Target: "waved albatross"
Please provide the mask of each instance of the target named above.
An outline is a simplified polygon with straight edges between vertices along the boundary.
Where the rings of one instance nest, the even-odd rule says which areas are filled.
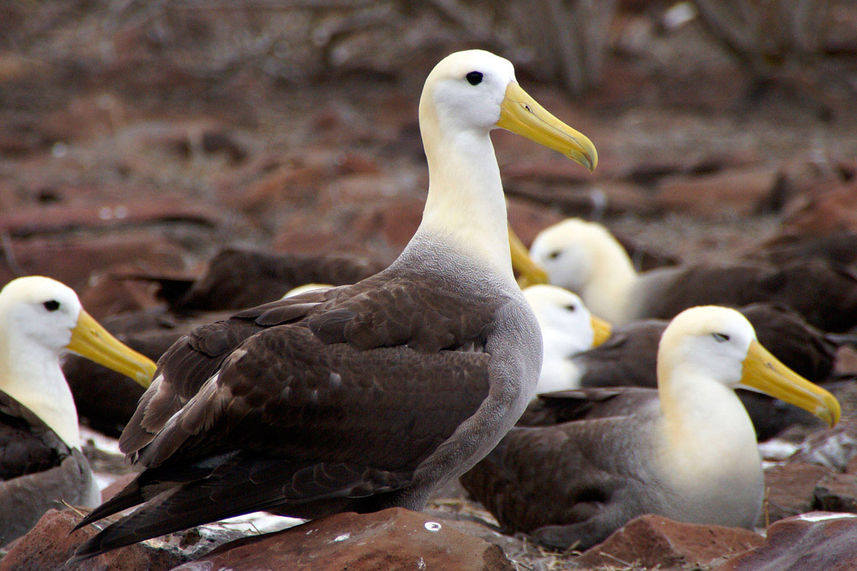
[[[64,351],[72,351],[128,376],[147,387],[155,369],[154,363],[123,345],[103,329],[81,306],[77,296],[70,288],[50,278],[31,276],[13,280],[0,289],[0,481],[0,546],[26,533],[48,509],[60,507],[63,500],[71,504],[95,507],[100,501],[100,494],[89,465],[82,453],[77,415],[72,395],[60,368],[60,354]]]
[[[611,329],[610,325],[596,316],[592,315],[577,295],[557,286],[543,284],[530,286],[523,290],[524,296],[534,312],[542,334],[543,355],[541,371],[536,391],[537,394],[573,388],[569,383],[577,378],[578,372],[573,360],[576,354],[598,346],[610,337]]]
[[[573,305],[578,313],[569,312],[567,305],[569,298],[558,293],[550,296],[543,294],[537,304],[531,301],[542,331],[544,353],[538,393],[596,387],[657,387],[656,367],[658,343],[667,324],[666,320],[650,319],[640,320],[612,330],[609,339],[595,347],[581,349],[593,336],[593,326],[574,316],[588,312],[581,300],[575,296]],[[738,309],[754,326],[758,340],[789,368],[816,383],[838,380],[831,377],[837,350],[841,342],[853,342],[853,338],[825,333],[808,324],[796,313],[782,306],[765,303],[755,303]],[[748,412],[760,441],[772,438],[791,425],[818,422],[809,413],[762,394],[739,389],[738,395]],[[566,394],[561,399],[542,397],[529,406],[518,423],[523,425],[542,424],[546,418],[571,420],[566,416],[579,414],[569,404],[570,395]],[[619,400],[624,403],[644,397],[657,399],[656,391],[628,391],[614,390],[609,393],[588,391],[583,394],[588,417],[606,415],[603,409],[612,410]],[[548,314],[554,323],[546,323]]]
[[[539,541],[555,547],[584,549],[601,541],[631,518],[651,512],[681,521],[751,528],[757,519],[763,497],[764,486],[761,463],[752,424],[733,389],[740,384],[771,394],[816,414],[833,426],[839,420],[840,406],[833,396],[785,367],[760,345],[750,324],[739,312],[723,307],[707,306],[690,308],[674,318],[661,338],[657,364],[659,401],[650,401],[632,415],[569,422],[545,427],[517,427],[511,430],[491,453],[460,479],[464,487],[508,529],[530,533]]]
[[[571,218],[542,230],[531,244],[530,255],[548,274],[549,282],[578,293],[593,313],[618,326],[643,318],[670,319],[684,309],[698,305],[713,304],[737,307],[760,301],[780,303],[797,311],[811,324],[825,331],[844,331],[857,325],[857,273],[820,259],[800,260],[778,265],[747,261],[721,264],[695,263],[637,273],[623,247],[605,227],[597,223]]]
[[[158,373],[120,439],[120,447],[146,468],[131,484],[80,522],[82,526],[143,502],[138,510],[107,527],[78,550],[78,559],[190,526],[258,510],[311,519],[340,511],[368,512],[394,506],[421,510],[434,487],[461,474],[491,450],[522,413],[535,390],[541,359],[539,327],[512,274],[503,188],[489,133],[495,127],[508,129],[558,151],[591,170],[597,163],[596,149],[586,137],[554,118],[519,87],[509,61],[479,49],[446,56],[429,74],[420,99],[419,120],[429,171],[429,189],[421,223],[413,238],[390,267],[354,285],[312,291],[238,313],[228,320],[204,326],[178,342],[159,361]]]

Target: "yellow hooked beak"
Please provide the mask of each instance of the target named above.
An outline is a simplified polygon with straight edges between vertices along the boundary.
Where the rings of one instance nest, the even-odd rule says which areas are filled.
[[[600,345],[609,339],[612,332],[612,328],[611,324],[604,320],[593,315],[591,315],[591,326],[594,334],[593,341],[593,348]]]
[[[521,88],[517,82],[511,81],[506,89],[505,97],[501,105],[501,114],[497,126],[518,134],[559,152],[585,167],[591,172],[596,168],[598,160],[596,148],[586,136],[565,124],[546,110]]]
[[[129,377],[142,386],[148,388],[156,369],[156,364],[143,355],[124,345],[99,324],[96,320],[85,311],[81,310],[77,323],[72,332],[71,342],[65,347],[71,351]]]
[[[508,230],[510,248],[511,252],[512,266],[519,276],[518,283],[522,290],[533,285],[548,284],[548,276],[545,270],[540,267],[529,255],[528,250],[510,226]]]
[[[836,425],[840,419],[841,409],[837,400],[831,393],[803,378],[784,365],[758,342],[754,340],[750,345],[747,356],[743,363],[743,372],[741,384],[760,391],[806,410],[817,416],[832,426]]]

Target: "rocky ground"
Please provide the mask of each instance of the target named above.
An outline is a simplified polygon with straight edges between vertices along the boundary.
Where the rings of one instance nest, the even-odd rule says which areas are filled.
[[[408,10],[392,1],[358,9],[243,4],[80,2],[53,3],[8,2],[0,7],[0,167],[0,284],[20,274],[46,273],[75,287],[96,318],[160,304],[151,285],[112,279],[123,272],[193,277],[212,253],[229,244],[281,252],[346,252],[391,261],[418,225],[427,179],[415,113],[423,78],[439,58],[455,49],[485,45],[474,33],[432,9]],[[509,200],[511,223],[526,242],[541,228],[570,214],[596,219],[649,250],[681,260],[723,260],[758,252],[763,244],[857,227],[857,47],[785,72],[763,90],[692,21],[676,28],[664,25],[664,5],[647,11],[625,10],[614,20],[602,87],[574,100],[527,63],[527,46],[507,41],[522,85],[555,114],[591,137],[600,151],[600,166],[592,177],[556,154],[502,132],[494,138]],[[426,526],[436,518],[455,531],[499,546],[510,562],[482,545],[484,567],[559,570],[577,565],[626,568],[715,567],[740,550],[759,547],[727,568],[751,568],[770,549],[819,534],[855,533],[855,519],[779,519],[819,509],[854,512],[856,465],[846,460],[856,438],[852,421],[837,432],[812,435],[838,450],[840,462],[809,454],[770,465],[766,538],[707,528],[701,532],[651,517],[616,535],[606,556],[553,553],[490,528],[490,516],[458,493],[441,494],[425,515],[380,515],[391,527]],[[857,46],[857,12],[844,2],[836,21],[841,46]],[[109,475],[126,470],[102,443],[100,460]],[[153,569],[180,564],[181,558],[161,558]],[[51,529],[68,530],[65,511]],[[334,520],[330,528],[365,525]],[[844,353],[840,369],[856,369]]]

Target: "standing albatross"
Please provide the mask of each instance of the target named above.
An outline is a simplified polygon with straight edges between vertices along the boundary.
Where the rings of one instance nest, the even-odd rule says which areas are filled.
[[[39,275],[14,279],[0,290],[0,546],[28,531],[48,509],[60,507],[62,502],[94,508],[100,501],[100,494],[89,465],[82,453],[77,415],[72,395],[60,368],[60,353],[71,351],[124,374],[146,387],[155,370],[155,364],[117,341],[83,310],[76,294],[62,283]]]
[[[465,488],[491,511],[504,528],[531,533],[538,541],[556,547],[585,549],[599,542],[634,517],[653,512],[680,521],[750,528],[755,524],[762,503],[764,486],[761,462],[752,423],[733,389],[741,385],[770,394],[812,412],[833,426],[840,418],[840,405],[832,395],[792,372],[758,343],[751,323],[736,310],[714,306],[690,307],[674,318],[662,335],[657,358],[658,399],[638,403],[631,415],[620,409],[617,416],[534,427],[515,427],[486,458],[460,479]]]
[[[238,313],[228,320],[201,327],[177,343],[159,360],[159,372],[120,439],[120,446],[146,469],[124,490],[84,518],[81,526],[143,502],[139,509],[106,528],[77,551],[80,558],[187,527],[258,510],[311,519],[340,511],[368,512],[394,506],[421,510],[434,487],[463,473],[489,452],[520,416],[535,390],[541,359],[540,333],[512,272],[503,188],[489,133],[495,127],[508,129],[565,154],[591,171],[598,159],[591,141],[550,115],[518,86],[511,62],[482,50],[457,52],[443,59],[428,76],[420,99],[419,120],[429,171],[429,189],[422,221],[414,237],[390,267],[356,284],[309,292]]]

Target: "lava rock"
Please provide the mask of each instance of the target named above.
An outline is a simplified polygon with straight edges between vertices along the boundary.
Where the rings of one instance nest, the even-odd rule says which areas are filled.
[[[658,515],[645,515],[634,519],[612,534],[608,539],[584,552],[575,562],[583,568],[620,565],[624,567],[665,568],[671,569],[689,567],[696,568],[713,564],[731,556],[762,545],[765,539],[750,530],[712,525],[705,525],[677,522]]]
[[[73,528],[82,518],[70,510],[48,510],[33,529],[14,543],[6,555],[0,562],[0,571],[42,571],[46,569],[61,571],[91,571],[107,569],[114,571],[133,571],[146,568],[150,571],[167,570],[184,562],[185,558],[178,551],[155,548],[144,543],[136,544],[109,552],[76,564],[67,563],[79,546],[99,531],[91,526],[72,532]]]
[[[826,512],[812,512],[783,520],[772,525],[768,530],[765,544],[729,560],[724,565],[717,567],[715,571],[785,571],[789,570],[812,571],[843,571],[857,568],[857,549],[855,549],[855,537],[857,537],[857,516],[849,514],[841,514]]]
[[[438,569],[511,571],[513,567],[500,548],[481,539],[461,533],[445,522],[424,514],[399,508],[392,508],[371,514],[340,513],[276,533],[238,540],[222,546],[204,557],[177,567],[175,571],[207,571],[211,569],[255,570],[278,569],[325,571],[385,569]]]

